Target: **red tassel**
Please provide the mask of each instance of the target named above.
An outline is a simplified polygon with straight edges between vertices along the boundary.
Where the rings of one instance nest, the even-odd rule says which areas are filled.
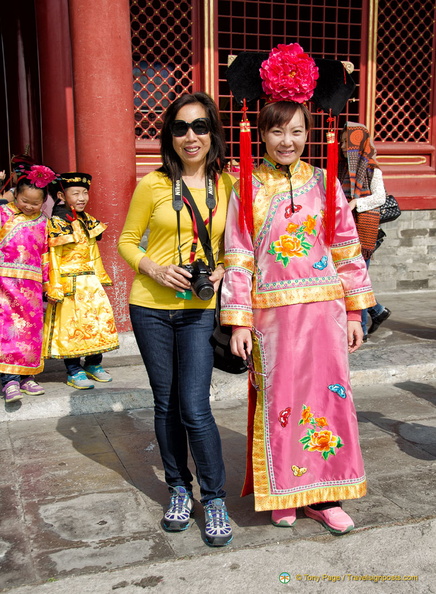
[[[72,222],[76,220],[77,220],[77,212],[74,207],[71,207],[72,215],[72,216],[68,214],[67,213],[66,217],[68,220],[68,221]]]
[[[326,239],[326,243],[329,247],[333,244],[335,229],[336,207],[336,181],[338,170],[338,152],[337,133],[335,125],[331,126],[331,122],[335,122],[335,118],[329,118],[329,130],[327,133],[327,170],[326,193],[325,229]]]
[[[252,157],[251,134],[250,123],[246,116],[247,108],[245,98],[242,110],[243,112],[243,117],[240,123],[240,199],[241,201],[239,215],[239,226],[242,232],[245,226],[247,230],[251,235],[254,229],[253,222],[252,187]]]

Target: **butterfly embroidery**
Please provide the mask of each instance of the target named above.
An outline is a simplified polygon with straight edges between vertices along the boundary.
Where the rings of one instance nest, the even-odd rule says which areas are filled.
[[[303,467],[299,467],[296,465],[292,465],[292,469],[294,476],[299,477],[306,473],[307,472],[307,468]]]
[[[322,270],[327,267],[328,260],[327,256],[323,256],[320,261],[317,262],[313,264],[313,268],[314,268],[318,270]]]
[[[302,205],[300,205],[296,204],[295,206],[294,204],[294,210],[292,210],[292,206],[291,205],[286,207],[285,212],[285,218],[290,218],[293,214],[298,212],[302,209]]]
[[[287,407],[279,413],[279,415],[278,419],[282,427],[286,427],[288,423],[288,419],[290,414],[291,414],[291,408],[289,407]]]
[[[346,392],[345,388],[342,385],[338,384],[331,384],[333,385],[329,385],[328,388],[329,390],[335,393],[340,397],[344,399],[345,399],[347,395]]]

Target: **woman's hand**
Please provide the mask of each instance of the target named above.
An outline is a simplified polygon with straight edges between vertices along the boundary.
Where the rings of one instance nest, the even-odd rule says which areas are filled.
[[[158,265],[145,255],[139,263],[139,271],[148,276],[164,287],[168,287],[178,291],[183,291],[192,288],[189,279],[193,276],[186,270],[173,264],[166,266],[162,266]]]
[[[214,271],[212,273],[209,278],[210,280],[214,285],[214,289],[215,293],[217,292],[221,281],[224,275],[225,271],[224,265],[222,264],[218,264]]]
[[[357,202],[357,199],[353,199],[349,201],[348,204],[351,210],[354,210],[356,206]]]
[[[363,332],[362,327],[360,321],[348,321],[347,324],[348,348],[349,353],[353,353],[362,345],[363,339]]]
[[[247,355],[251,353],[252,349],[252,337],[250,328],[241,327],[234,330],[230,341],[230,345],[232,354],[241,357],[245,360]]]

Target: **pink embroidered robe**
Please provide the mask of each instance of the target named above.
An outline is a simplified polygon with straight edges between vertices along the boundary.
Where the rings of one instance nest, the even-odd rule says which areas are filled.
[[[44,362],[42,356],[43,328],[43,289],[48,280],[48,263],[47,218],[41,213],[29,217],[17,209],[14,203],[0,206],[0,373],[23,375],[31,375],[39,373],[43,370]]]
[[[230,199],[225,238],[225,275],[222,288],[221,319],[223,324],[252,327],[255,374],[251,374],[252,384],[249,390],[247,469],[243,495],[254,492],[256,510],[270,510],[304,506],[312,503],[362,497],[367,489],[349,373],[346,310],[361,310],[375,303],[352,215],[338,181],[337,187],[336,231],[333,245],[329,248],[324,244],[323,212],[325,205],[325,176],[323,171],[300,161],[295,164],[292,176],[294,211],[291,203],[289,178],[266,156],[264,162],[253,174],[254,237],[238,228],[239,199],[237,183]]]

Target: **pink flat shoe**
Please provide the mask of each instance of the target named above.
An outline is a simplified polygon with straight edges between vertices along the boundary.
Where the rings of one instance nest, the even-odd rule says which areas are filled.
[[[276,510],[272,511],[271,517],[271,521],[274,526],[281,527],[291,527],[295,524],[296,520],[296,508],[287,508],[289,509]]]
[[[354,524],[350,516],[344,512],[340,506],[333,507],[322,510],[315,510],[308,506],[304,508],[304,512],[307,517],[314,519],[322,523],[325,528],[334,534],[345,534],[349,532],[354,528]]]

